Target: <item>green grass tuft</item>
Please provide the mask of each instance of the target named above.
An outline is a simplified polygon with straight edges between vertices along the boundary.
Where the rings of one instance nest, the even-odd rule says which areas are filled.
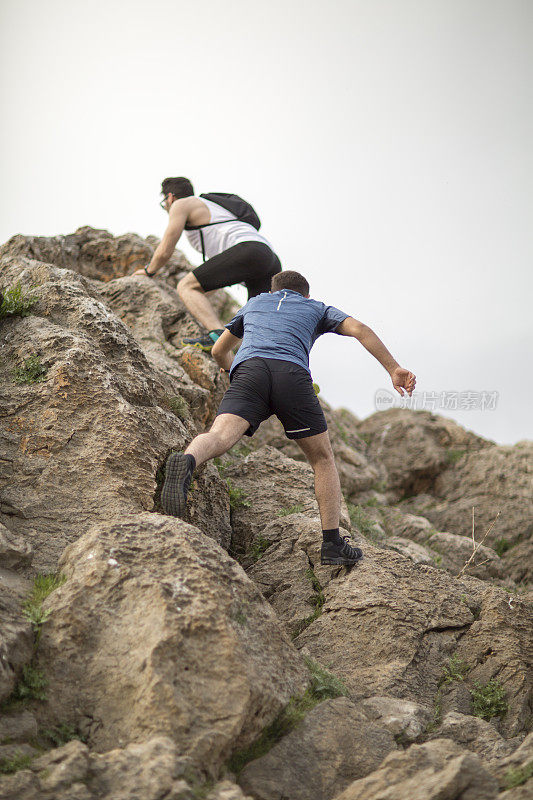
[[[463,682],[470,669],[468,664],[455,654],[448,660],[448,664],[444,666],[442,676],[439,685],[445,685],[454,682]]]
[[[40,730],[40,735],[48,741],[54,747],[60,747],[72,740],[86,741],[86,737],[79,734],[75,727],[66,723],[61,723],[51,728]]]
[[[48,685],[48,681],[41,670],[30,663],[25,665],[22,669],[22,675],[18,682],[10,699],[17,703],[32,700],[37,700],[42,701],[46,699],[46,689]]]
[[[249,551],[249,555],[255,563],[258,561],[271,544],[271,542],[259,533],[253,541]]]
[[[524,784],[533,776],[533,760],[523,766],[508,769],[503,777],[503,788],[508,790]]]
[[[297,504],[288,508],[282,509],[278,512],[277,512],[276,516],[280,517],[303,512],[303,504]]]
[[[37,300],[36,296],[26,293],[22,287],[20,281],[3,292],[3,298],[1,292],[0,295],[2,298],[0,305],[0,319],[9,315],[27,316],[31,313],[31,309]]]
[[[190,417],[190,413],[188,404],[184,398],[178,395],[173,396],[167,396],[163,398],[162,403],[164,406],[171,410],[174,415],[178,417],[181,421],[185,421]]]
[[[352,525],[367,538],[375,542],[379,540],[376,534],[376,521],[366,514],[362,506],[348,502],[347,507]]]
[[[22,366],[13,370],[13,380],[18,384],[30,383],[30,384],[44,381],[46,376],[47,369],[42,365],[39,355],[33,354],[26,359],[25,359]]]
[[[324,700],[340,696],[346,696],[348,692],[343,682],[310,658],[306,657],[305,662],[310,674],[310,686],[302,695],[290,698],[289,702],[273,721],[249,747],[235,753],[231,757],[228,762],[229,769],[238,775],[247,763],[264,755],[284,736],[296,727],[310,710],[316,705]]]
[[[230,503],[230,508],[235,509],[241,507],[250,507],[251,503],[243,489],[234,486],[228,478],[226,481],[228,488]]]
[[[458,462],[467,451],[464,449],[455,449],[451,448],[446,451],[445,456],[448,463],[452,465]]]
[[[21,753],[22,752],[16,752],[12,757],[0,759],[0,774],[7,774],[5,775],[13,774],[20,770],[29,767],[34,756]]]
[[[514,546],[513,544],[503,537],[496,539],[493,545],[493,549],[497,554],[500,558],[506,552]]]
[[[488,683],[482,684],[478,681],[474,682],[474,686],[471,690],[471,694],[473,703],[473,714],[488,721],[494,717],[503,716],[507,710],[507,703],[505,697],[505,691],[499,682],[495,679],[491,679]]]

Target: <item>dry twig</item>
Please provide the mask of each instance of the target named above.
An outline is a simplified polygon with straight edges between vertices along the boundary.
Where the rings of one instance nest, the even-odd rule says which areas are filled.
[[[483,544],[485,540],[492,530],[497,520],[501,513],[500,509],[496,516],[485,533],[481,541],[476,544],[475,537],[475,518],[474,514],[475,510],[473,506],[472,511],[472,530],[473,552],[456,577],[460,578],[464,573],[467,568],[474,559],[479,549]],[[490,559],[487,559],[480,563],[485,563]]]

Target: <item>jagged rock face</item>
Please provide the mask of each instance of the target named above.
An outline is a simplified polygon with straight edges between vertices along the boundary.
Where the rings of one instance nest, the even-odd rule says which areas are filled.
[[[502,538],[511,544],[530,539],[533,533],[533,442],[521,442],[514,446],[494,446],[466,456],[455,469],[442,474],[435,483],[434,490],[436,497],[443,502],[434,509],[427,509],[425,514],[439,529],[470,535],[473,506],[475,508],[476,539],[481,539],[499,512],[499,517],[485,543],[489,545]]]
[[[407,752],[389,754],[379,769],[367,777],[354,782],[341,794],[336,795],[335,800],[397,800],[397,798],[409,798],[415,800],[495,800],[498,793],[497,783],[484,768],[477,757],[463,750],[448,739],[440,739],[421,745],[413,745]]]
[[[22,752],[34,757],[45,724],[71,725],[88,740],[53,749],[16,774],[0,777],[0,800],[215,800],[258,800],[263,797],[389,800],[491,800],[507,769],[528,767],[532,736],[520,744],[533,719],[531,692],[531,517],[531,443],[501,448],[436,415],[395,409],[359,422],[349,411],[334,411],[321,399],[347,505],[342,505],[341,526],[364,551],[364,560],[351,570],[320,566],[321,525],[313,490],[313,473],[296,443],[288,441],[274,417],[225,457],[196,471],[184,522],[160,514],[159,498],[165,457],[209,426],[228,381],[208,355],[182,345],[182,338],[201,330],[182,305],[175,286],[190,267],[177,251],[155,280],[129,274],[147,262],[159,240],[83,228],[66,237],[15,237],[0,249],[2,289],[19,281],[38,298],[29,315],[0,318],[0,406],[6,420],[0,432],[0,699],[9,695],[26,664],[41,670],[48,681],[47,701],[9,709],[0,722],[0,762]],[[266,755],[245,767],[239,787],[223,765],[227,756],[246,747],[308,681],[303,656],[312,656],[346,683],[350,696],[321,703]],[[59,570],[69,577],[44,603],[40,639],[22,610],[35,573]],[[504,690],[507,711],[484,721],[475,716],[475,692],[493,679]],[[503,512],[486,544],[463,578],[455,579],[469,555],[472,505],[476,507],[476,537],[479,541],[500,506]],[[17,382],[15,372],[34,354],[45,371],[36,381]],[[209,296],[222,320],[232,317],[236,304],[225,292]],[[531,782],[499,795],[504,800],[525,800]],[[461,664],[461,675],[450,678],[451,665]],[[217,785],[204,783],[208,771]]]
[[[167,734],[202,767],[214,773],[233,747],[245,746],[269,723],[291,696],[306,687],[306,670],[271,608],[237,563],[209,538],[186,523],[163,516],[144,513],[96,527],[66,550],[58,566],[69,578],[46,602],[51,614],[40,643],[40,662],[50,679],[49,698],[44,714],[58,720],[71,721],[77,710],[89,721],[90,744],[99,750],[144,739],[155,734]]]
[[[23,665],[27,664],[31,658],[33,647],[33,637],[31,625],[22,615],[22,607],[20,595],[0,580],[0,617],[1,621],[0,638],[0,702],[8,697],[13,690]]]
[[[282,454],[273,447],[267,446],[236,460],[226,460],[223,465],[223,475],[241,493],[232,512],[233,539],[236,549],[246,552],[252,543],[262,532],[266,525],[279,515],[292,510],[298,510],[318,519],[318,507],[314,494],[314,477],[310,465],[296,462]],[[347,529],[351,527],[346,505],[343,501],[341,509],[341,525]]]
[[[396,748],[393,736],[383,727],[371,721],[348,698],[340,697],[323,703],[313,709],[296,729],[290,733],[266,755],[256,760],[246,767],[239,777],[239,785],[257,800],[278,800],[279,796],[299,800],[328,800],[354,780],[365,776],[377,768],[386,756]]]
[[[76,271],[87,277],[105,281],[128,274],[144,266],[152,257],[156,240],[145,240],[135,234],[126,234],[117,238],[107,231],[84,226],[78,229],[75,233],[63,236],[43,237],[17,235],[13,237],[0,248],[0,258],[13,258],[19,259],[26,257]],[[180,265],[182,270],[186,269],[185,259],[173,257],[172,266]]]
[[[31,261],[6,267],[2,275],[32,286],[39,302],[30,316],[2,320],[0,402],[7,421],[0,434],[3,453],[0,476],[0,517],[14,534],[24,535],[34,548],[33,565],[37,571],[53,571],[65,546],[87,530],[94,521],[153,507],[157,472],[171,448],[181,448],[196,431],[191,417],[178,418],[169,405],[169,398],[179,398],[182,385],[178,373],[175,377],[153,367],[127,328],[99,299],[91,283],[77,274]],[[213,537],[227,546],[230,536],[227,492],[212,466],[207,474],[211,488],[218,486],[193,520],[202,523]],[[16,383],[12,375],[31,355],[37,355],[46,371],[44,381],[33,383]]]
[[[354,697],[363,698],[384,693],[433,707],[445,665],[455,653],[471,668],[467,678],[468,687],[497,678],[505,690],[509,706],[502,728],[508,736],[514,736],[531,723],[531,705],[530,641],[533,637],[533,615],[530,608],[518,600],[512,609],[509,605],[509,595],[501,589],[480,587],[472,578],[460,583],[443,572],[424,565],[414,565],[410,560],[390,551],[377,550],[366,543],[364,560],[347,575],[330,582],[324,588],[325,601],[322,614],[295,639],[297,647],[305,646],[320,663],[335,666],[336,673],[344,679]]]
[[[374,414],[359,424],[358,433],[369,443],[369,453],[373,460],[384,465],[387,476],[387,486],[392,499],[398,500],[408,495],[417,494],[431,489],[437,477],[448,468],[457,454],[480,449],[489,446],[489,442],[465,430],[452,421],[423,411],[411,411],[404,409],[393,409]]]

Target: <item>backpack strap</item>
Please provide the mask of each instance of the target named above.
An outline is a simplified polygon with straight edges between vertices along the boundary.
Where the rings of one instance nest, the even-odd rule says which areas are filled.
[[[195,225],[197,226],[189,225],[185,225],[185,231],[192,231],[196,230],[199,231],[201,244],[202,248],[202,252],[203,262],[205,263],[206,259],[205,252],[205,245],[204,238],[202,230],[203,228],[237,221],[241,221],[243,220],[235,215],[235,219],[224,220],[216,222],[211,222],[204,225]],[[232,213],[234,213],[228,209],[223,209]],[[220,207],[224,208],[223,206]]]

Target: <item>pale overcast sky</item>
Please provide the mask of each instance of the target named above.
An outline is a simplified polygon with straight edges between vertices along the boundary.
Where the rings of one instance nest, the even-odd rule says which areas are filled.
[[[533,437],[532,322],[532,67],[533,3],[529,0],[279,0],[259,4],[248,1],[118,0],[0,0],[0,52],[1,162],[0,241],[17,234],[52,235],[69,233],[86,224],[115,233],[163,234],[167,218],[158,205],[161,179],[173,175],[188,175],[198,191],[234,191],[254,203],[263,221],[262,228],[287,269],[298,269],[309,278],[312,295],[371,325],[399,361],[418,375],[419,407],[426,391],[426,407],[452,417],[479,434],[506,444]],[[387,373],[354,341],[328,334],[316,343],[310,365],[326,400],[364,417],[375,411],[375,391],[390,388]],[[455,391],[462,403],[488,402],[487,410],[453,410]]]

